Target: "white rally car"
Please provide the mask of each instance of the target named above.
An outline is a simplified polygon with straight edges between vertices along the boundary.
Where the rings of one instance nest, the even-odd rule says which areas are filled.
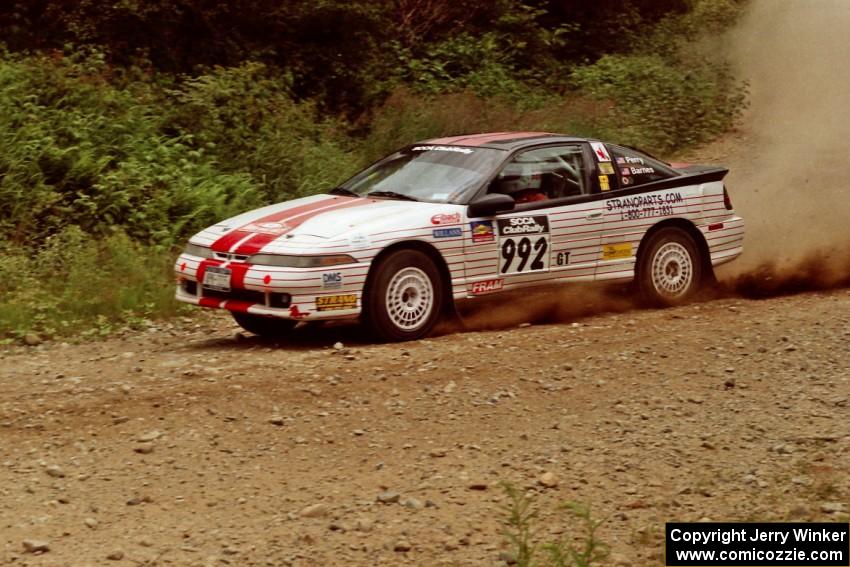
[[[331,192],[264,207],[215,224],[192,237],[176,262],[177,300],[205,307],[229,310],[244,329],[262,335],[280,335],[302,322],[360,317],[382,340],[407,340],[427,336],[441,315],[451,311],[456,301],[542,284],[584,281],[635,281],[642,296],[653,304],[670,305],[686,301],[713,272],[713,266],[735,259],[742,251],[744,224],[733,208],[723,182],[727,169],[709,166],[672,166],[633,148],[550,133],[519,132],[470,135],[428,140],[404,148],[375,163]]]

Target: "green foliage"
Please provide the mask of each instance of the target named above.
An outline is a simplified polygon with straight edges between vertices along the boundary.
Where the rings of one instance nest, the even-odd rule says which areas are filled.
[[[728,71],[721,65],[706,63],[701,67],[683,68],[671,65],[659,56],[650,55],[604,56],[593,65],[577,69],[573,75],[574,82],[586,92],[601,99],[610,100],[613,104],[611,113],[600,126],[610,137],[625,143],[651,148],[659,152],[668,152],[701,143],[732,126],[742,106],[745,96],[744,87],[733,87]]]
[[[589,567],[603,564],[609,553],[609,546],[598,538],[598,530],[605,520],[594,520],[588,506],[579,503],[569,502],[562,505],[561,509],[567,512],[569,520],[577,520],[581,528],[577,531],[567,529],[565,536],[558,540],[542,543],[538,541],[539,519],[534,500],[510,483],[503,484],[509,502],[502,508],[507,517],[505,521],[506,527],[504,535],[510,546],[510,552],[518,567]]]
[[[38,249],[31,253],[6,245],[0,248],[0,336],[21,336],[33,330],[45,338],[81,333],[98,333],[139,321],[140,317],[152,317],[173,314],[179,309],[173,299],[172,254],[134,244],[125,234],[117,233],[96,242],[77,226],[69,226],[46,240]]]
[[[165,135],[159,100],[149,84],[135,84],[136,93],[109,83],[109,68],[98,54],[66,58],[61,55],[24,58],[5,56],[0,62],[0,234],[19,244],[36,243],[71,224],[92,235],[105,235],[119,228],[138,240],[167,246],[225,214],[232,214],[259,203],[256,187],[245,173],[226,174],[218,170],[215,160],[191,145],[191,137]]]
[[[274,73],[262,63],[247,63],[235,68],[218,68],[200,77],[187,79],[177,90],[172,91],[172,125],[192,140],[199,151],[207,151],[221,168],[231,173],[250,172],[256,185],[260,187],[265,201],[278,201],[315,193],[339,183],[356,170],[358,161],[345,146],[347,141],[338,122],[330,119],[317,119],[316,107],[308,102],[295,103],[290,92],[291,77]]]

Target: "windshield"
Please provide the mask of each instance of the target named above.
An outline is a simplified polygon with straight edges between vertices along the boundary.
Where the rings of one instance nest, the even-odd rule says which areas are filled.
[[[505,151],[488,148],[473,148],[456,146],[416,145],[394,153],[363,171],[342,185],[342,189],[363,196],[375,193],[375,196],[403,198],[427,202],[464,204],[489,176],[507,155]]]

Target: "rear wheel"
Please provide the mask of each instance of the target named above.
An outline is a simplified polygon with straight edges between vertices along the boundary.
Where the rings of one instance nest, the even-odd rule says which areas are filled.
[[[443,294],[442,283],[437,266],[427,254],[416,250],[400,250],[392,253],[381,261],[371,279],[364,301],[364,313],[366,322],[372,331],[380,338],[387,341],[399,341],[414,340],[426,336],[438,321],[442,310]]]
[[[651,235],[647,242],[643,245],[644,249],[638,267],[638,286],[642,298],[650,304],[660,306],[672,306],[686,302],[694,296],[701,286],[703,274],[702,266],[703,262],[698,248],[692,237],[684,230],[674,227],[660,229]]]
[[[292,320],[263,316],[247,313],[235,312],[231,312],[237,323],[244,329],[254,334],[262,337],[275,338],[283,337],[290,333],[298,323]]]

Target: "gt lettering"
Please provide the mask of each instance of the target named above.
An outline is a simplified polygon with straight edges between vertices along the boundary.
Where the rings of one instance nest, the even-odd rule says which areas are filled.
[[[564,266],[569,264],[570,256],[570,252],[569,251],[565,252],[561,252],[557,253],[556,258],[556,266]]]

